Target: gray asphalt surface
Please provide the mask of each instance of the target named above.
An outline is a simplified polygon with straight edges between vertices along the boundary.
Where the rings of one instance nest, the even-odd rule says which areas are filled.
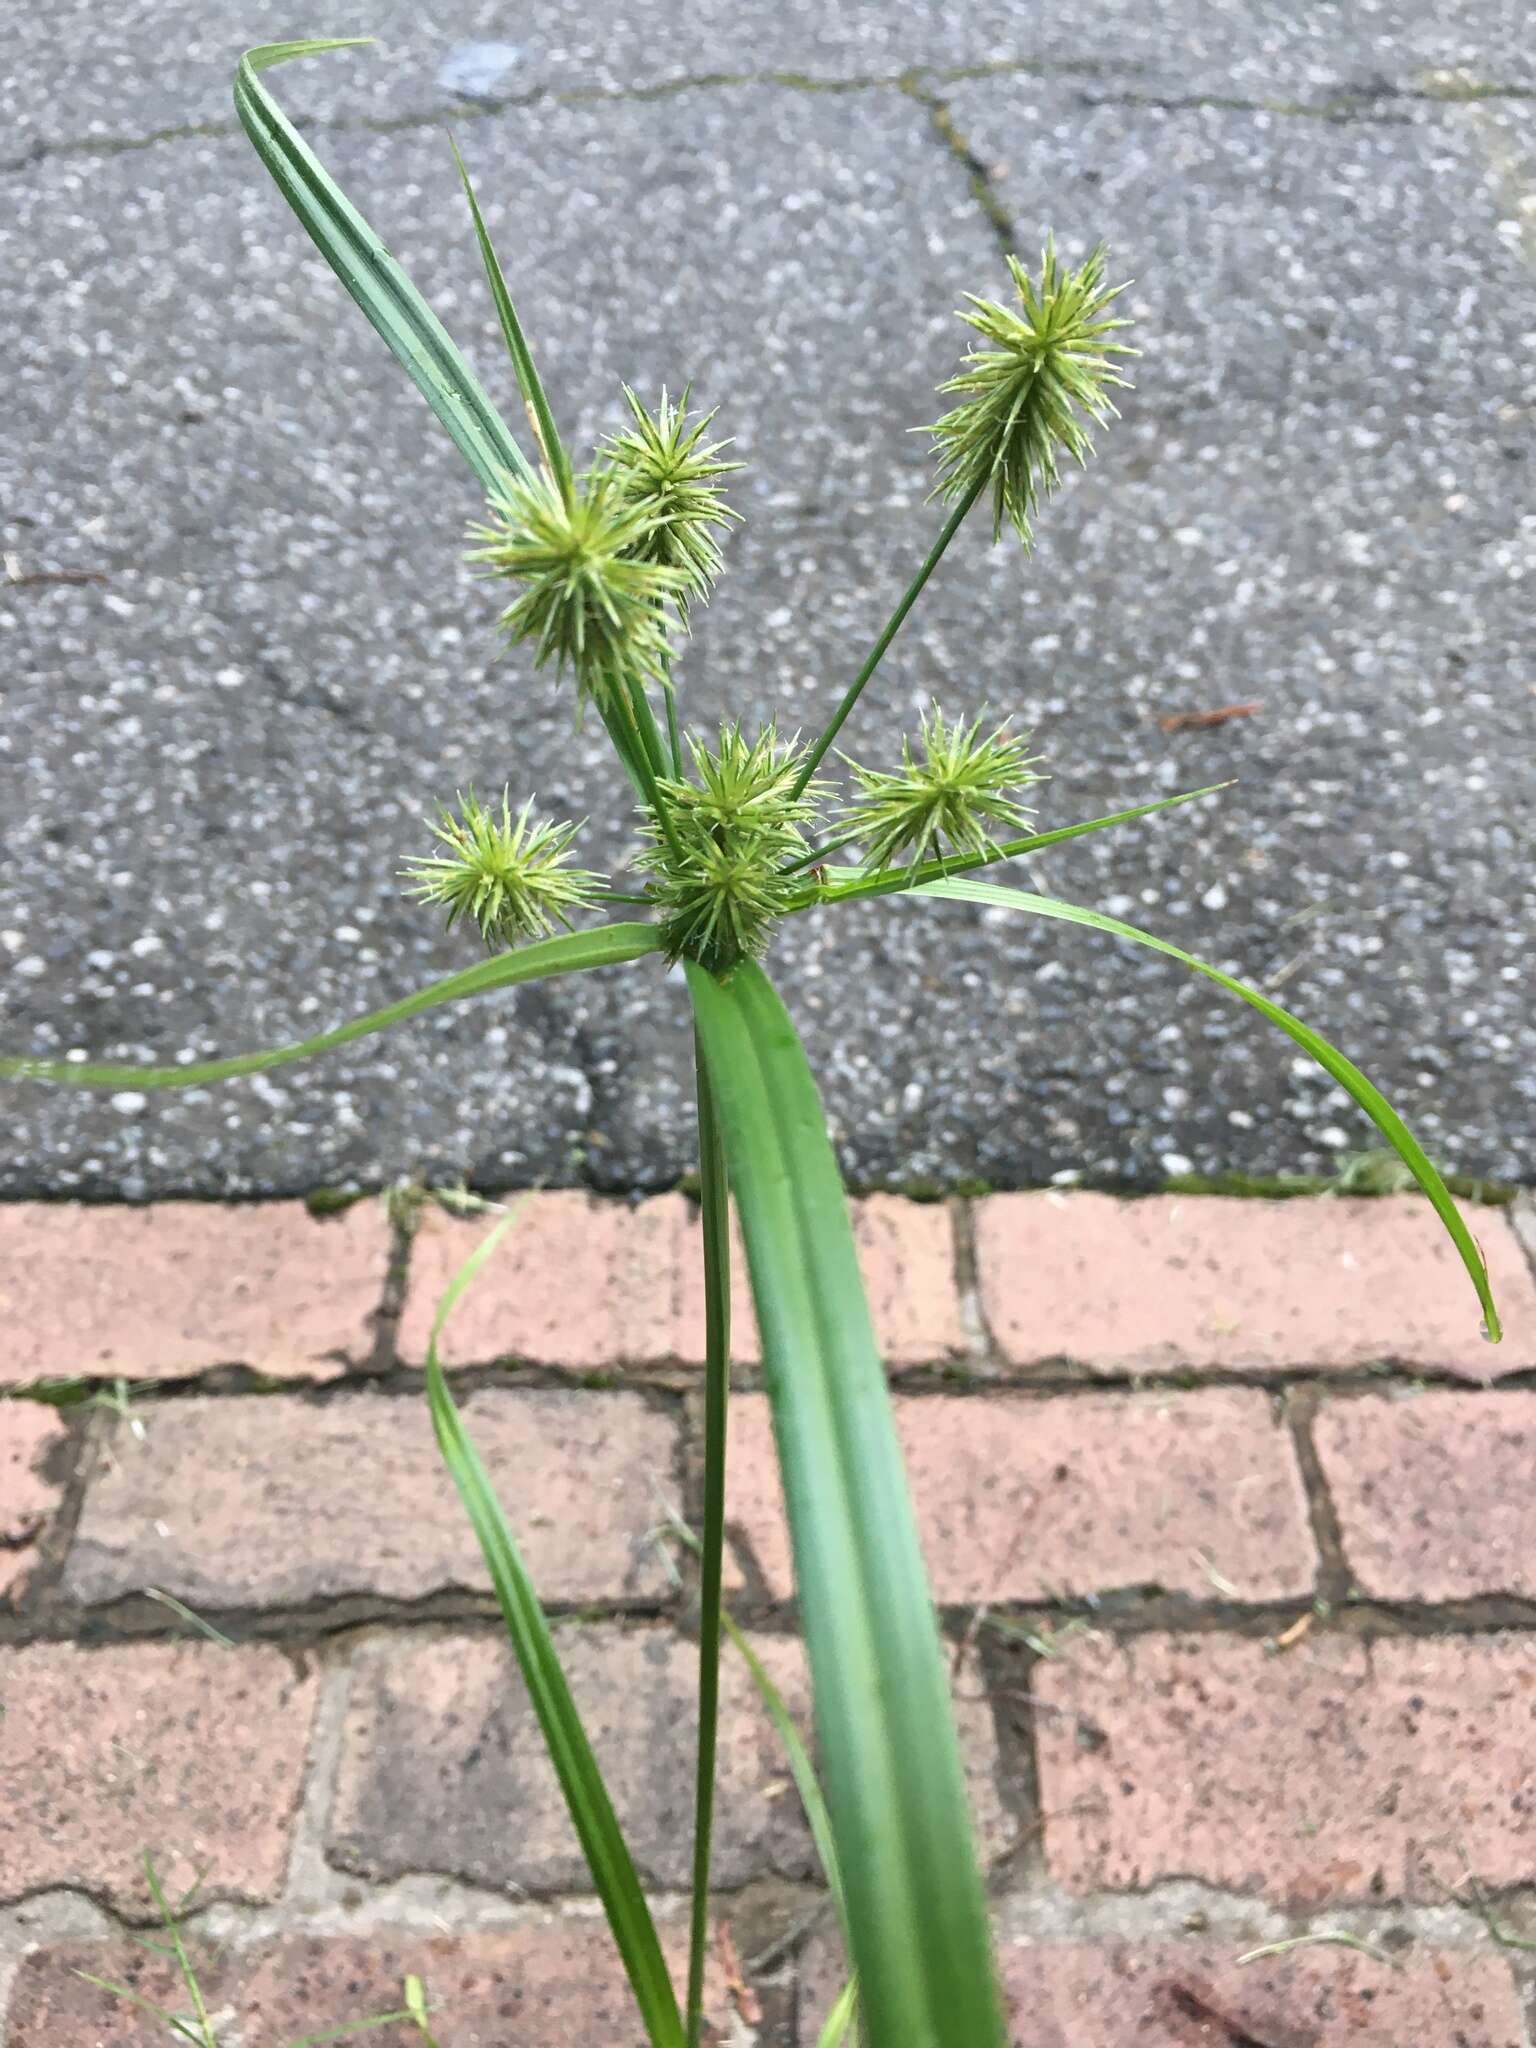
[[[888,757],[923,701],[1017,713],[1049,759],[1044,825],[1235,776],[1224,798],[1038,858],[1018,880],[1142,923],[1269,989],[1360,1060],[1450,1165],[1536,1178],[1536,679],[1530,625],[1536,563],[1536,59],[1521,3],[1314,7],[688,5],[593,16],[562,5],[348,8],[327,32],[372,28],[385,47],[285,68],[272,82],[501,396],[510,393],[443,133],[452,118],[568,431],[581,449],[618,420],[618,382],[694,384],[737,438],[746,526],[683,667],[688,711],[810,726],[828,711],[936,529],[920,424],[959,351],[958,294],[1001,291],[1005,242],[1032,259],[1049,227],[1070,259],[1106,238],[1145,352],[1121,422],[1044,516],[1032,559],[968,528],[897,643],[848,738],[863,758]],[[270,7],[62,3],[13,23],[0,95],[0,317],[11,340],[0,493],[9,574],[92,570],[104,582],[0,584],[0,1047],[169,1060],[277,1042],[382,1003],[476,956],[401,899],[396,873],[433,799],[471,781],[588,817],[592,865],[620,858],[630,835],[600,727],[572,737],[569,702],[496,640],[493,598],[460,560],[477,494],[451,447],[295,226],[231,119],[227,81],[243,40],[294,29]],[[854,1178],[1157,1181],[1169,1170],[1324,1168],[1369,1128],[1286,1039],[1173,964],[1082,932],[958,906],[883,904],[797,922],[775,955]],[[407,1173],[658,1187],[691,1163],[685,1002],[676,980],[643,968],[495,997],[262,1080],[147,1100],[7,1088],[0,1194],[282,1191]],[[1253,700],[1257,716],[1170,734],[1161,717]]]

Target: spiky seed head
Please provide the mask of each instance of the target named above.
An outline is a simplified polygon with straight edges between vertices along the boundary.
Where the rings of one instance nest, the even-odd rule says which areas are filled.
[[[926,430],[937,438],[941,474],[936,494],[953,500],[991,482],[996,540],[1006,515],[1026,547],[1032,543],[1031,516],[1040,501],[1057,487],[1059,454],[1082,465],[1093,450],[1088,428],[1117,416],[1108,390],[1129,386],[1114,364],[1138,351],[1108,337],[1131,324],[1108,311],[1123,287],[1104,284],[1105,251],[1100,244],[1077,270],[1064,270],[1048,241],[1036,283],[1015,256],[1007,259],[1018,297],[1017,309],[966,293],[970,308],[960,315],[989,346],[970,348],[962,371],[940,387],[941,393],[958,395],[963,401]]]
[[[659,674],[668,652],[667,619],[662,600],[682,594],[685,580],[677,569],[643,557],[652,526],[650,515],[625,502],[612,477],[603,471],[588,477],[567,502],[556,482],[545,473],[526,480],[511,479],[490,499],[490,518],[469,528],[476,545],[467,559],[522,586],[520,594],[501,615],[500,624],[512,637],[533,643],[535,664],[574,670],[581,694],[607,697],[633,677]]]
[[[622,504],[650,520],[650,528],[636,550],[639,558],[677,571],[685,581],[679,604],[706,600],[723,561],[713,529],[724,528],[742,517],[726,503],[718,480],[742,468],[741,464],[717,459],[730,442],[704,440],[715,412],[690,420],[687,390],[679,404],[671,404],[664,388],[657,412],[650,413],[628,385],[623,391],[634,425],[607,439],[603,453]]]
[[[691,958],[717,974],[762,953],[774,927],[804,888],[805,876],[784,871],[810,849],[805,829],[824,802],[825,786],[813,782],[796,796],[794,789],[804,754],[794,741],[780,742],[772,725],[749,741],[737,723],[722,724],[716,749],[689,735],[692,777],[663,780],[659,787],[671,817],[676,847],[655,829],[640,864],[652,874],[650,892],[661,913],[660,927],[668,959]]]
[[[477,925],[489,951],[510,948],[520,939],[550,936],[558,925],[569,928],[572,913],[592,906],[603,879],[598,874],[568,865],[578,826],[533,818],[531,798],[513,818],[505,789],[499,815],[481,806],[472,791],[457,798],[457,811],[443,807],[432,834],[448,851],[412,860],[402,872],[413,885],[407,893],[420,900],[447,907],[447,928],[466,916]]]
[[[858,791],[847,816],[849,829],[860,831],[868,867],[879,871],[904,861],[910,868],[945,851],[956,854],[985,853],[996,845],[996,830],[1027,831],[1030,814],[1017,800],[1017,792],[1042,779],[1033,769],[1040,757],[1027,753],[1028,738],[1011,734],[1005,724],[983,737],[983,718],[949,724],[937,704],[921,718],[918,746],[910,736],[903,740],[901,768],[894,771],[871,770],[849,761]]]

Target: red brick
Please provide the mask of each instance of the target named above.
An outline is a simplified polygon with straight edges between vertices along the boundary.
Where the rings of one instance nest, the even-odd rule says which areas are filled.
[[[1536,1393],[1511,1391],[1481,1394],[1434,1392],[1329,1403],[1318,1416],[1314,1438],[1338,1512],[1351,1575],[1364,1592],[1388,1600],[1445,1601],[1501,1593],[1536,1599]]]
[[[1297,1367],[1347,1371],[1384,1361],[1482,1379],[1536,1366],[1536,1284],[1504,1212],[1470,1206],[1464,1212],[1484,1251],[1507,1331],[1501,1348],[1481,1339],[1479,1306],[1458,1256],[1429,1205],[1417,1197],[1257,1201],[1211,1197],[1163,1197],[1124,1201],[1093,1193],[994,1195],[976,1207],[977,1258],[984,1314],[1002,1355],[1014,1368],[1035,1368],[1063,1360],[1100,1372],[1120,1374],[1206,1370],[1264,1372]]]
[[[880,1349],[887,1365],[895,1369],[943,1363],[965,1354],[967,1343],[956,1278],[953,1221],[947,1205],[917,1203],[884,1194],[857,1200],[850,1206],[861,1268]],[[704,1291],[700,1229],[697,1209],[692,1209],[682,1243],[680,1356],[701,1364],[704,1357]],[[732,1261],[733,1357],[743,1364],[758,1364],[761,1354],[746,1262],[738,1231],[733,1229]]]
[[[204,1898],[266,1902],[277,1896],[285,1873],[291,1824],[299,1797],[318,1681],[297,1675],[291,1659],[275,1649],[138,1643],[93,1650],[53,1643],[4,1651],[4,1739],[0,1746],[0,1898],[13,1899],[50,1886],[82,1887],[134,1916],[153,1913],[142,1876],[142,1855],[148,1850],[172,1895],[185,1890],[205,1867]]]
[[[668,1360],[677,1352],[677,1254],[688,1205],[681,1196],[666,1196],[632,1207],[572,1190],[532,1194],[518,1199],[517,1220],[451,1315],[440,1351],[445,1366],[508,1360],[586,1371]],[[462,1223],[429,1206],[422,1212],[412,1246],[398,1343],[402,1358],[414,1365],[424,1363],[432,1322],[446,1288],[470,1251],[494,1227],[483,1219]]]
[[[590,1881],[534,1715],[508,1652],[492,1635],[448,1639],[415,1637],[368,1646],[357,1663],[330,1830],[330,1853],[343,1867],[380,1879],[419,1869],[441,1870],[482,1884],[535,1893],[587,1888]],[[668,1889],[689,1883],[696,1712],[697,1647],[668,1631],[597,1626],[559,1629],[555,1644],[643,1880]],[[727,1890],[760,1876],[813,1877],[814,1855],[779,1741],[743,1662],[726,1648],[721,1671],[720,1763],[712,1881]],[[966,1663],[960,1676],[958,1713],[978,1828],[988,1854],[1007,1848],[1014,1829],[1000,1796],[991,1713],[975,1669]],[[810,1726],[802,1647],[793,1639],[762,1636],[754,1646],[804,1731]]]
[[[1084,1395],[1042,1401],[1002,1395],[897,1397],[895,1408],[936,1599],[944,1605],[1034,1599],[1153,1584],[1205,1600],[1228,1588],[1240,1599],[1268,1600],[1310,1593],[1317,1567],[1305,1496],[1290,1437],[1262,1393],[1222,1389],[1202,1392]],[[737,1395],[733,1400],[727,1510],[733,1533],[746,1542],[774,1598],[792,1593],[791,1561],[767,1403],[763,1396]]]
[[[523,1197],[517,1224],[453,1313],[442,1348],[444,1364],[462,1365],[508,1359],[578,1371],[704,1361],[704,1304],[698,1209],[680,1196],[665,1196],[634,1206],[570,1190]],[[940,1363],[965,1352],[966,1340],[955,1275],[952,1221],[948,1208],[878,1196],[853,1204],[854,1226],[877,1335],[888,1363],[896,1367]],[[434,1314],[454,1271],[491,1225],[455,1221],[432,1208],[423,1213],[413,1246],[399,1340],[402,1358],[422,1364]],[[757,1364],[760,1352],[746,1264],[738,1233],[733,1231],[733,1357],[742,1364]]]
[[[639,2048],[643,2030],[607,1925],[587,1916],[459,1935],[402,1930],[330,1939],[291,1937],[244,1950],[206,1943],[190,1926],[193,1965],[211,2011],[231,2014],[229,2039],[246,2048],[287,2048],[295,2040],[399,2009],[405,1975],[421,1976],[444,2048]],[[186,2004],[167,1961],[124,1942],[77,1943],[41,1950],[24,1961],[16,1981],[5,2048],[164,2048],[164,2024],[82,1981],[77,1971],[110,1979],[176,2011]],[[706,1978],[706,2011],[725,2040],[730,2004],[713,1956]],[[376,2048],[423,2048],[415,2027],[403,2022],[364,2035]],[[675,1922],[660,1929],[677,1977],[685,1938]]]
[[[1102,1637],[1080,1640],[1036,1671],[1037,1735],[1047,1858],[1055,1875],[1073,1891],[1142,1889],[1176,1875],[1306,1908],[1342,1901],[1441,1900],[1470,1867],[1492,1888],[1526,1883],[1536,1876],[1536,1657],[1524,1636],[1360,1640],[1315,1633],[1289,1652],[1268,1656],[1262,1643],[1214,1635],[1145,1635],[1118,1647]]]
[[[1008,2017],[1030,2048],[1222,2048],[1238,2041],[1294,2048],[1526,2048],[1520,2001],[1505,1961],[1487,1952],[1412,1950],[1390,1967],[1355,1951],[1314,1947],[1242,1966],[1239,1946],[1190,1941],[1137,1948],[1128,1944],[1044,1940],[1001,1944],[998,1960]],[[843,1981],[844,1966],[832,1943],[816,1946],[802,1970],[797,2037],[801,2048],[814,2048],[823,2018]]]
[[[67,1442],[67,1431],[56,1410],[43,1403],[0,1399],[0,1602],[21,1596],[39,1560],[40,1542],[62,1499],[62,1487],[50,1474],[50,1465]]]
[[[508,1651],[490,1634],[454,1639],[413,1637],[368,1647],[356,1666],[331,1832],[333,1853],[347,1868],[382,1877],[427,1867],[506,1888],[539,1892],[588,1888],[585,1866],[533,1713]],[[697,1650],[668,1631],[596,1627],[558,1630],[556,1647],[643,1878],[666,1888],[688,1885]],[[793,1877],[812,1874],[812,1852],[772,1729],[739,1657],[722,1663],[721,1767],[715,1855],[715,1882],[729,1888],[770,1870]],[[793,1708],[804,1707],[798,1646],[782,1638],[757,1645]]]
[[[270,1377],[331,1377],[370,1352],[387,1269],[390,1237],[382,1205],[368,1200],[322,1221],[311,1217],[301,1202],[243,1205],[169,1201],[141,1209],[56,1203],[0,1205],[0,1314],[8,1335],[0,1356],[0,1380],[14,1384],[78,1375],[139,1379],[188,1376],[219,1365],[241,1364]]]
[[[89,1485],[64,1580],[69,1598],[96,1604],[155,1587],[199,1608],[258,1609],[356,1593],[408,1600],[451,1588],[490,1586],[472,1528],[438,1452],[423,1397],[361,1391],[320,1403],[287,1396],[201,1397],[146,1404],[135,1414],[139,1434],[119,1426]],[[671,1578],[649,1535],[657,1519],[656,1486],[673,1493],[678,1427],[636,1394],[484,1389],[463,1402],[463,1415],[507,1510],[542,1599],[549,1601],[651,1602],[666,1597]]]

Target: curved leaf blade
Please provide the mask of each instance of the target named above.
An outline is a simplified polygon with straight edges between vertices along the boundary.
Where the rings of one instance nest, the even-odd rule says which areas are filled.
[[[234,98],[237,114],[263,165],[330,267],[419,389],[489,494],[509,474],[525,479],[533,473],[502,418],[451,338],[386,245],[341,191],[260,82],[259,73],[292,59],[367,44],[371,37],[278,42],[247,50],[236,71]]]
[[[689,985],[745,1237],[795,1557],[796,1579],[812,1673],[817,1729],[857,1976],[870,2040],[910,2048],[1000,2048],[1003,2036],[987,1923],[941,1649],[885,1382],[858,1268],[847,1207],[813,1078],[788,1014],[761,970],[749,962],[722,984],[690,963]]]
[[[873,872],[846,866],[829,869],[826,882],[812,887],[792,906],[798,910],[822,904],[909,892],[929,882],[1006,860],[1022,857],[1082,836],[1141,819],[1219,793],[1232,786],[1230,781],[1175,794],[1116,813],[1037,833],[996,846],[980,854],[951,855],[924,863],[914,869]]]
[[[958,879],[929,883],[911,893],[1014,909],[1091,928],[1131,941],[1176,959],[1250,1004],[1305,1051],[1353,1098],[1405,1163],[1444,1224],[1471,1279],[1482,1310],[1485,1333],[1491,1342],[1501,1341],[1502,1329],[1482,1253],[1436,1167],[1393,1106],[1356,1065],[1311,1027],[1255,989],[1166,940],[1102,913],[998,884]]]
[[[818,2039],[817,2048],[842,2048],[857,2017],[858,2009],[858,1985],[856,1977],[845,1982],[828,2015]]]
[[[315,1036],[282,1046],[190,1065],[82,1064],[23,1056],[0,1056],[0,1079],[29,1080],[91,1088],[171,1089],[208,1084],[260,1072],[321,1053],[405,1021],[432,1008],[497,989],[588,968],[626,963],[660,950],[656,928],[639,922],[623,922],[545,940],[450,975],[400,1000]]]
[[[435,1316],[426,1359],[427,1396],[437,1443],[479,1541],[522,1675],[584,1854],[654,2048],[685,2048],[685,2035],[675,1993],[652,1917],[602,1776],[559,1661],[546,1617],[493,1487],[454,1402],[439,1360],[438,1341],[454,1306],[517,1218],[515,1208],[470,1254],[447,1287]]]

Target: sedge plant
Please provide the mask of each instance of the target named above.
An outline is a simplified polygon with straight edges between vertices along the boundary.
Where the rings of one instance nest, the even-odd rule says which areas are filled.
[[[261,161],[341,282],[425,398],[464,459],[480,494],[469,553],[493,593],[501,630],[607,729],[642,841],[639,886],[623,893],[578,865],[576,830],[510,790],[450,803],[406,874],[417,896],[480,934],[488,956],[385,1007],[298,1043],[198,1065],[124,1068],[11,1057],[0,1068],[12,1078],[106,1088],[200,1087],[314,1055],[446,1003],[593,967],[682,965],[695,1044],[707,1325],[695,1848],[689,1978],[679,1999],[633,1862],[513,1535],[435,1359],[427,1388],[438,1439],[483,1547],[515,1651],[652,2048],[694,2048],[700,2041],[712,1824],[730,1319],[727,1201],[742,1225],[791,1536],[839,1901],[863,2026],[880,2048],[1001,2048],[1004,2028],[939,1636],[837,1167],[811,1068],[763,961],[801,917],[888,895],[910,916],[959,900],[1079,926],[1161,952],[1256,1008],[1353,1097],[1429,1198],[1467,1267],[1491,1339],[1499,1326],[1482,1255],[1435,1167],[1394,1109],[1355,1065],[1297,1017],[1220,969],[1116,918],[994,880],[1002,864],[1076,836],[1120,827],[1212,792],[1193,791],[1085,821],[1031,828],[1035,762],[1015,728],[931,709],[894,762],[866,764],[841,751],[864,691],[944,555],[983,498],[993,530],[1026,548],[1065,465],[1087,462],[1132,356],[1102,250],[1072,268],[1049,246],[1036,273],[1013,258],[1004,298],[966,297],[969,342],[931,433],[945,517],[931,549],[819,733],[807,741],[739,715],[712,731],[683,724],[675,675],[692,617],[722,566],[732,465],[710,419],[684,398],[624,396],[630,424],[578,464],[567,449],[463,164],[468,212],[527,418],[526,450],[403,270],[286,118],[262,80],[273,65],[346,45],[315,41],[261,46],[238,65],[235,105]]]

